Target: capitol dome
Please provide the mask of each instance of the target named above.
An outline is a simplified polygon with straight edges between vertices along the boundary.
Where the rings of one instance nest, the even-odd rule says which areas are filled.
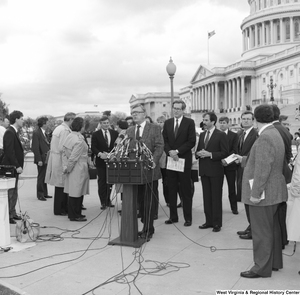
[[[300,0],[248,0],[250,7],[250,15],[244,19],[241,25],[243,36],[243,46],[242,59],[247,60],[251,59],[253,60],[270,55],[276,52],[290,48],[300,43]]]

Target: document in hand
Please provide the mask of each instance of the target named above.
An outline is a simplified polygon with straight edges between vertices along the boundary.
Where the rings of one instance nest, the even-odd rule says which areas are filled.
[[[185,159],[179,158],[179,160],[177,161],[173,160],[173,158],[169,156],[168,155],[167,164],[167,169],[170,170],[176,171],[178,172],[182,172],[184,171]]]
[[[250,179],[249,182],[251,190],[252,190],[254,179]],[[263,191],[260,198],[258,199],[260,200],[264,200],[265,198],[265,192]]]
[[[237,158],[234,154],[231,154],[231,155],[224,159],[224,160],[227,164],[228,165],[235,161]]]

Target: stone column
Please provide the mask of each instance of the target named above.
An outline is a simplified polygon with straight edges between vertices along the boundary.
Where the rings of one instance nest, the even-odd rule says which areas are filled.
[[[256,87],[255,86],[256,80],[254,75],[252,76],[251,77],[251,92],[249,98],[250,96],[250,99],[249,104],[252,105],[252,100],[253,100],[257,99],[255,91]]]
[[[274,25],[273,20],[270,20],[270,38],[271,36],[270,40],[270,44],[274,44]]]
[[[264,46],[265,44],[266,37],[265,34],[265,22],[262,22],[261,31],[262,31],[261,34],[261,46]]]
[[[220,108],[219,97],[219,86],[218,82],[215,82],[215,112],[219,112]]]
[[[252,27],[251,26],[247,29],[249,29],[249,49],[253,48],[253,38],[252,31]]]
[[[232,99],[231,88],[232,84],[231,86],[231,80],[228,80],[228,108],[231,109],[232,107]]]
[[[255,34],[254,43],[254,47],[258,47],[258,24],[255,24]]]
[[[208,109],[207,104],[208,106],[207,101],[207,85],[204,85],[204,109]]]
[[[232,79],[232,108],[235,108],[236,106],[236,79],[234,79],[236,78]]]
[[[240,80],[241,79],[237,78],[237,107],[240,107],[241,105],[241,93],[240,84]]]
[[[224,81],[224,109],[225,111],[228,107],[228,82],[226,81]]]
[[[245,108],[245,77],[243,76],[241,76],[241,109],[244,110]]]
[[[242,49],[244,53],[246,49],[245,48],[245,30],[243,30],[242,35],[243,35],[242,42]]]
[[[284,33],[283,18],[280,18],[280,42],[281,44],[284,43],[284,38],[283,37]]]
[[[290,17],[290,42],[294,42],[294,28],[293,17]]]

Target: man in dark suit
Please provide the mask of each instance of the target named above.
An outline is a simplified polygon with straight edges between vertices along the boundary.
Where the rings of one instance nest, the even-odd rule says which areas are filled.
[[[192,119],[184,117],[183,115],[186,105],[184,101],[180,100],[175,100],[172,105],[174,114],[174,118],[169,119],[165,121],[163,132],[164,144],[165,144],[164,148],[166,155],[176,161],[180,158],[185,160],[184,169],[183,173],[167,169],[167,182],[169,190],[169,200],[170,218],[164,223],[169,224],[178,222],[177,201],[177,194],[179,190],[179,184],[184,188],[184,192],[182,195],[182,200],[183,212],[185,221],[184,226],[191,226],[192,222],[192,193],[191,178],[192,156],[192,149],[195,145],[196,139],[195,123]]]
[[[271,105],[273,110],[274,116],[273,126],[275,127],[280,134],[283,140],[285,148],[285,155],[284,170],[287,174],[285,179],[287,184],[291,182],[292,172],[289,167],[288,164],[290,163],[291,159],[293,156],[291,146],[292,142],[291,141],[291,135],[285,126],[284,126],[279,122],[280,112],[280,111],[277,105],[273,104],[274,105]],[[278,208],[279,222],[281,230],[282,238],[282,242],[283,250],[288,243],[287,231],[286,226],[287,202],[282,202],[279,206]]]
[[[257,138],[257,130],[253,128],[254,118],[254,114],[250,111],[245,111],[241,116],[242,122],[243,132],[240,133],[238,144],[238,154],[246,159],[247,158],[254,143]],[[238,160],[235,162],[238,164],[237,177],[237,200],[241,202],[242,181],[244,168],[240,165],[240,161]],[[250,225],[243,231],[238,231],[237,233],[241,239],[252,239],[250,221],[249,206],[245,203],[245,208],[247,219]]]
[[[46,198],[53,198],[50,196],[48,196],[47,184],[45,182],[45,178],[47,167],[48,153],[50,149],[50,144],[45,133],[47,125],[48,118],[44,116],[37,119],[37,124],[38,126],[36,130],[33,131],[32,140],[32,146],[31,148],[34,154],[34,162],[37,166],[38,171],[37,182],[37,198],[42,201],[46,201]]]
[[[226,178],[228,186],[228,196],[232,213],[236,215],[238,214],[238,209],[236,191],[236,175],[237,165],[234,161],[228,165],[225,161],[226,160],[222,160],[222,162],[224,167],[224,171]],[[229,155],[238,153],[238,135],[235,133],[229,130],[228,126],[229,122],[229,118],[224,116],[220,118],[219,117],[220,130],[226,133],[228,142],[229,154]]]
[[[199,143],[197,148],[196,155],[199,160],[199,174],[201,178],[203,193],[204,211],[206,220],[204,224],[199,226],[200,229],[213,228],[213,232],[220,232],[222,225],[222,192],[224,176],[224,169],[221,160],[225,158],[229,155],[227,138],[225,133],[215,128],[215,124],[217,123],[217,116],[212,112],[208,112],[203,115],[203,125],[206,132],[200,133]]]
[[[118,136],[118,132],[114,130],[110,129],[110,122],[108,116],[102,116],[100,119],[100,126],[101,128],[97,131],[93,133],[91,143],[91,147],[92,151],[96,158],[96,165],[98,177],[98,194],[100,199],[101,205],[101,210],[105,210],[108,207],[113,207],[115,206],[111,203],[110,196],[112,184],[107,184],[106,168],[106,164],[105,160],[107,159],[107,155],[113,148],[116,140]]]
[[[282,249],[282,245],[278,214],[278,208],[279,204],[286,201],[288,196],[286,183],[282,171],[283,171],[284,153],[285,149],[283,141],[279,133],[273,125],[274,117],[271,105],[261,105],[255,108],[254,115],[259,132],[259,137],[253,145],[249,155],[247,161],[242,161],[242,165],[245,165],[242,188],[242,201],[249,206],[249,210],[251,219],[251,225],[253,241],[253,248],[254,266],[248,271],[240,272],[242,277],[248,278],[271,277],[273,271],[277,271],[283,267]]]
[[[146,110],[142,104],[138,104],[131,107],[131,114],[134,120],[135,125],[128,128],[127,133],[128,137],[134,140],[137,140],[143,143],[151,151],[153,159],[153,173],[151,173],[151,178],[148,183],[142,185],[138,185],[138,189],[139,197],[142,198],[142,205],[140,206],[141,212],[141,220],[143,223],[143,229],[139,232],[139,236],[149,241],[152,237],[154,233],[154,225],[155,205],[157,201],[153,201],[155,197],[158,201],[158,192],[154,188],[155,184],[161,176],[159,161],[163,152],[164,145],[160,127],[158,125],[150,123],[146,121]]]
[[[18,194],[18,175],[23,172],[24,158],[24,151],[20,140],[18,135],[18,131],[22,128],[24,121],[23,117],[23,113],[19,111],[13,111],[9,116],[10,125],[7,129],[4,135],[3,140],[3,146],[4,156],[2,161],[2,165],[10,165],[15,166],[17,174],[16,179],[16,183],[14,188],[8,190],[9,212],[9,220],[10,224],[14,224],[17,222],[14,220],[21,220],[21,217],[17,215],[15,207],[17,202]]]

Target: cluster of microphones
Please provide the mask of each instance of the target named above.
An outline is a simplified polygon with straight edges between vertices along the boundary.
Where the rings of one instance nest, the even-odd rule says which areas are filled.
[[[111,152],[107,156],[107,162],[111,163],[112,162],[125,162],[130,161],[143,162],[144,167],[149,169],[153,169],[153,158],[152,153],[145,144],[140,137],[139,139],[135,139],[129,138],[127,134],[120,134],[118,138],[115,143],[114,147]]]

